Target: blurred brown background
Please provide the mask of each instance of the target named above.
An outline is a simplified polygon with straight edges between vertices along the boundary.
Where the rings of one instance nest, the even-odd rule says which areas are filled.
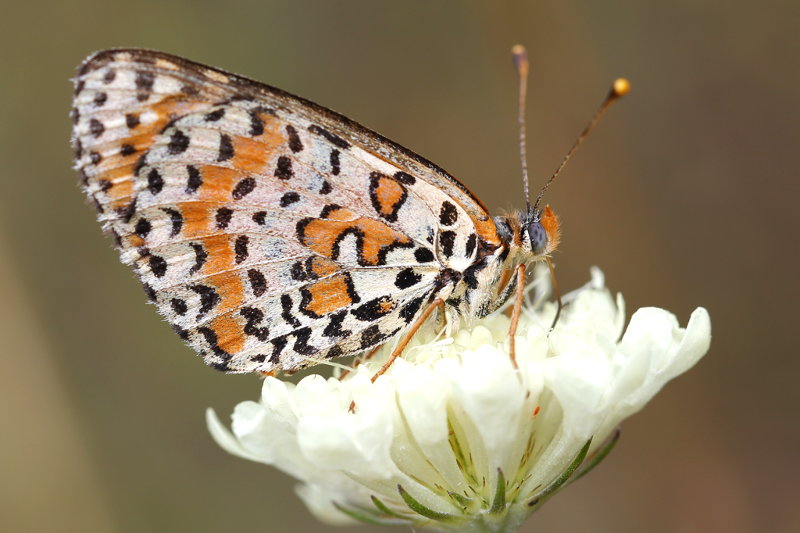
[[[621,445],[598,470],[556,498],[526,524],[525,532],[800,532],[800,452],[798,325],[798,206],[800,6],[796,1],[448,1],[260,0],[236,1],[74,0],[70,2],[5,2],[0,26],[0,160],[4,167],[0,200],[1,356],[0,531],[110,532],[335,531],[312,520],[292,491],[293,481],[273,470],[228,456],[214,445],[204,425],[204,408],[212,405],[225,418],[235,403],[259,396],[258,378],[218,375],[192,356],[147,304],[138,282],[101,235],[72,170],[68,117],[73,69],[91,51],[114,46],[148,47],[171,52],[253,77],[332,107],[418,152],[457,175],[494,209],[522,206],[515,119],[515,82],[508,51],[517,41],[527,45],[532,63],[529,114],[530,159],[534,190],[558,163],[617,75],[631,78],[633,92],[610,113],[547,196],[563,219],[564,241],[556,259],[562,288],[584,283],[591,265],[603,267],[610,287],[624,293],[630,309],[651,304],[674,310],[684,324],[694,306],[709,308],[715,334],[710,354],[625,425]],[[338,531],[379,531],[366,526]]]

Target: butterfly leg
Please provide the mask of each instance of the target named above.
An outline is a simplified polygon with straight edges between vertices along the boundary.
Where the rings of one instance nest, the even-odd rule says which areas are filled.
[[[514,369],[519,368],[516,361],[515,336],[521,312],[524,296],[525,280],[526,268],[524,264],[517,265],[516,273],[517,279],[516,293],[511,318],[511,322],[509,330],[509,353]]]
[[[363,359],[356,359],[352,365],[351,369],[345,370],[338,376],[340,380],[346,376],[353,370],[359,366],[363,362],[368,360],[372,358],[383,345],[384,344],[379,344],[372,349]]]
[[[402,336],[389,358],[379,370],[372,376],[371,381],[373,383],[383,374],[387,371],[395,360],[401,355],[405,348],[419,329],[426,321],[434,311],[438,308],[444,309],[444,301],[440,298],[436,298],[429,304],[422,313]],[[349,412],[354,412],[356,402],[352,401],[349,407]]]
[[[554,329],[560,317],[563,306],[560,289],[555,275],[554,267],[549,257],[545,258],[549,271],[551,279],[553,290],[556,296],[557,302],[557,311],[552,324],[550,330]]]
[[[403,335],[389,358],[371,379],[373,383],[383,374],[387,371],[395,360],[400,356],[407,345],[419,329],[430,316],[437,307],[444,308],[444,301],[440,298],[436,298],[429,304],[423,312],[412,325]]]

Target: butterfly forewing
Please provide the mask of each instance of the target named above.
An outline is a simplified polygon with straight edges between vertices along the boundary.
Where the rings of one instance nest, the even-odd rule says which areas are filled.
[[[114,234],[124,262],[134,265],[149,295],[174,329],[212,365],[227,372],[294,370],[325,358],[355,353],[383,342],[407,326],[437,291],[440,274],[448,268],[465,269],[475,258],[479,242],[489,246],[497,240],[493,224],[481,205],[461,184],[427,161],[335,113],[267,86],[165,54],[136,50],[99,52],[83,64],[76,80],[73,142],[86,193],[95,201],[105,228]]]

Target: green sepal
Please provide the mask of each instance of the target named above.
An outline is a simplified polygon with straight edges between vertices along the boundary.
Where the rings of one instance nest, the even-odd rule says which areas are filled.
[[[332,502],[337,509],[344,514],[360,522],[373,525],[391,525],[395,521],[387,521],[371,515],[367,512],[363,513],[352,509],[349,509],[335,502]]]
[[[531,499],[528,504],[529,508],[535,506],[541,503],[565,484],[585,458],[587,454],[592,441],[591,437],[584,445],[566,469],[555,479]]]
[[[573,482],[580,478],[596,467],[599,463],[603,461],[608,454],[612,451],[618,442],[621,435],[621,429],[617,428],[615,431],[593,455],[588,461],[577,470],[571,479],[569,479],[568,484]]]
[[[506,506],[506,488],[504,475],[502,469],[498,468],[497,485],[491,508],[489,510],[489,514],[496,514],[504,510]]]
[[[386,515],[390,516],[404,520],[410,520],[410,518],[399,513],[391,509],[387,506],[379,499],[375,496],[371,494],[371,499],[376,508]]]
[[[411,510],[422,516],[433,520],[442,521],[446,521],[455,520],[456,516],[446,513],[435,511],[422,504],[415,499],[400,485],[398,485],[398,491],[401,497]]]
[[[447,493],[449,497],[456,501],[457,504],[462,506],[462,507],[466,508],[470,507],[473,503],[474,499],[465,496],[459,493],[452,491],[448,491]]]

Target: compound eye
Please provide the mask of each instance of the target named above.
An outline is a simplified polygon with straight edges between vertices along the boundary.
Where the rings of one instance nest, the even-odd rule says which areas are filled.
[[[528,231],[532,250],[535,255],[541,255],[547,247],[548,241],[548,235],[541,223],[537,221],[533,221],[528,227]]]

